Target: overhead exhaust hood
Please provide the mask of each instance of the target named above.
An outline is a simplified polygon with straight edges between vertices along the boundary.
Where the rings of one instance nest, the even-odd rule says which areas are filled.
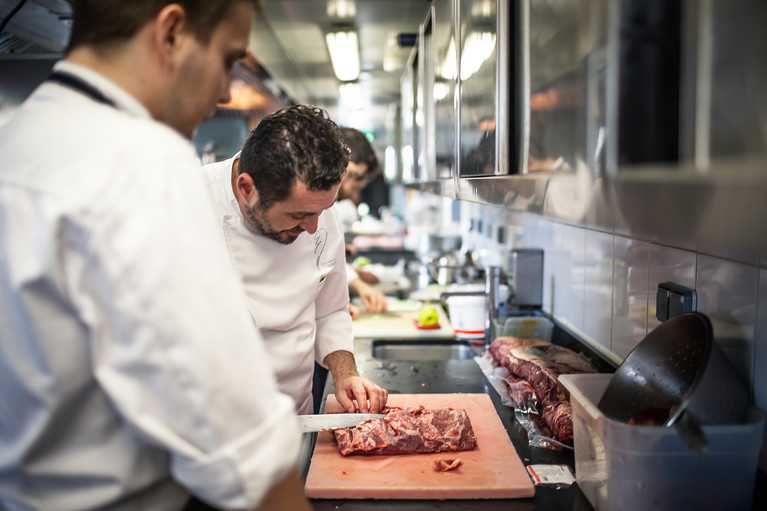
[[[0,55],[9,55],[24,56],[40,54],[59,54],[63,52],[68,42],[71,23],[71,7],[68,1],[62,0],[12,0],[0,2]]]

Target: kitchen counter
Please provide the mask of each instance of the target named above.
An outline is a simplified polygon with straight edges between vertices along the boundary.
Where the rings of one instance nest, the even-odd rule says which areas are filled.
[[[373,339],[355,339],[355,355],[360,373],[387,389],[391,394],[438,393],[488,393],[517,452],[525,466],[532,464],[566,464],[574,469],[574,457],[572,452],[564,452],[528,446],[527,431],[514,419],[512,409],[502,404],[499,397],[473,360],[415,361],[378,360],[372,356]],[[514,499],[461,500],[393,500],[313,499],[311,503],[315,510],[380,511],[410,511],[436,509],[444,510],[509,511],[594,511],[592,507],[577,485],[559,490],[537,485],[534,498]],[[757,474],[756,487],[752,509],[767,509],[767,476],[761,471]],[[328,379],[324,391],[324,397],[334,391],[332,379]]]
[[[422,306],[421,301],[389,299],[387,313],[370,313],[364,310],[364,306],[358,305],[363,309],[359,317],[353,321],[353,330],[355,339],[375,337],[379,338],[396,339],[441,338],[453,339],[455,334],[445,310],[439,305],[433,305],[438,314],[438,328],[419,329],[416,325],[418,314]]]
[[[516,450],[525,465],[533,463],[552,464],[566,464],[574,468],[574,459],[572,453],[530,447],[527,442],[527,432],[514,418],[512,409],[502,404],[496,392],[492,389],[474,360],[418,361],[402,361],[380,360],[372,357],[372,339],[355,339],[355,355],[360,373],[388,390],[390,394],[439,393],[484,393],[489,394]],[[536,497],[521,499],[452,500],[440,501],[416,500],[364,500],[314,499],[312,503],[315,510],[396,510],[400,511],[429,509],[529,511],[540,510],[592,510],[591,506],[574,483],[567,489],[557,490],[536,486]],[[333,392],[332,380],[328,379],[325,390],[325,396]]]

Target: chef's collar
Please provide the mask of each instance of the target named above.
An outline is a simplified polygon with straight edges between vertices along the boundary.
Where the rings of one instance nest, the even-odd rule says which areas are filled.
[[[107,98],[113,102],[116,108],[137,117],[151,118],[150,112],[137,100],[123,89],[113,82],[102,75],[90,69],[78,64],[65,60],[61,60],[54,65],[53,72],[61,72],[76,76],[95,88]]]
[[[241,151],[238,151],[235,155],[224,162],[225,167],[225,171],[221,172],[220,180],[225,192],[226,202],[230,210],[231,214],[239,217],[244,218],[234,193],[233,184],[234,162],[240,157]]]

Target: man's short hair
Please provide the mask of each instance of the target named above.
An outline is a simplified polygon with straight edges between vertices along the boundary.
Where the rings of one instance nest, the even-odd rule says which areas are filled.
[[[311,105],[296,105],[276,112],[265,117],[250,133],[243,147],[238,165],[238,173],[246,173],[252,177],[259,196],[259,204],[266,210],[276,202],[287,200],[297,178],[312,191],[326,191],[341,181],[349,160],[349,150],[345,144],[340,129],[329,117],[325,110]]]
[[[201,42],[207,43],[213,31],[225,16],[231,5],[241,2],[251,2],[256,10],[260,8],[261,0],[71,0],[73,13],[73,23],[67,51],[83,45],[101,46],[116,45],[131,38],[167,5],[176,3],[185,9],[192,32]]]

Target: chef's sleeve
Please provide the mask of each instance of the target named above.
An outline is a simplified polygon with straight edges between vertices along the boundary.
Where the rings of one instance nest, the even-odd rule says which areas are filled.
[[[348,262],[345,264],[346,274],[347,284],[352,281],[359,277],[353,266],[349,263]]]
[[[240,288],[214,220],[213,210],[193,161],[186,164],[183,155],[176,155],[164,164],[147,158],[143,163],[155,172],[172,172],[173,179],[148,179],[149,172],[136,172],[135,155],[125,156],[134,160],[127,169],[110,169],[116,178],[102,196],[104,204],[93,204],[94,223],[85,235],[75,226],[70,231],[71,242],[86,246],[80,269],[69,276],[79,311],[92,327],[90,340],[94,376],[123,418],[135,427],[136,433],[145,441],[167,451],[172,475],[192,493],[218,508],[251,509],[259,503],[270,488],[296,466],[300,438],[290,398],[278,392],[262,342],[245,307]],[[143,208],[120,212],[121,205],[143,204]]]

